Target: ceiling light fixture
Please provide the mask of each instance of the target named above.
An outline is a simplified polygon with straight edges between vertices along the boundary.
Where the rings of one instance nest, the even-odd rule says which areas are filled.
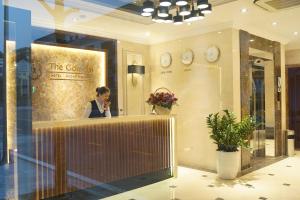
[[[197,6],[199,9],[203,9],[208,7],[209,5],[208,0],[198,0],[197,2]]]
[[[296,30],[294,33],[295,36],[298,36],[299,34]]]
[[[158,14],[156,14],[160,17],[163,17],[164,18],[169,16],[169,8],[164,6],[159,6],[158,9]]]
[[[141,15],[145,17],[148,17],[152,15],[152,13],[150,12],[142,12]]]
[[[143,5],[141,8],[141,15],[145,17],[152,17],[152,21],[159,23],[173,23],[177,25],[186,22],[191,22],[203,19],[205,18],[205,14],[210,14],[212,11],[212,5],[206,0],[158,0],[144,0]],[[175,10],[176,14],[171,14]]]
[[[179,10],[179,15],[184,16],[190,15],[191,13],[190,9],[190,5],[186,4],[188,5],[182,6],[180,6],[179,8],[180,12]]]
[[[188,1],[186,0],[176,0],[176,5],[181,6],[187,5],[188,3]]]
[[[165,23],[173,23],[174,22],[173,19],[173,15],[172,14],[168,14],[170,15],[165,19]]]
[[[173,17],[174,23],[174,25],[181,25],[183,22],[183,16],[179,15],[179,13],[177,10],[177,15]]]
[[[277,26],[277,22],[273,22],[272,24],[273,26]]]
[[[143,6],[142,11],[145,12],[153,12],[154,10],[154,3],[153,2],[149,0],[145,0],[143,4]]]
[[[212,12],[212,6],[210,3],[207,8],[201,9],[200,8],[201,13],[206,14],[211,14]]]
[[[192,7],[191,14],[186,16],[185,17],[185,21],[190,22],[191,22],[203,19],[205,18],[204,14],[203,14],[198,10],[199,9],[195,10],[193,2],[192,3]]]
[[[248,12],[248,9],[247,8],[243,8],[242,7],[241,12],[244,13]]]
[[[160,0],[160,6],[166,6],[167,7],[172,5],[172,4],[171,0]]]

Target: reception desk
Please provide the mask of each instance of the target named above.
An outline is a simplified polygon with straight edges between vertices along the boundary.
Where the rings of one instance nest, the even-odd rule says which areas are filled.
[[[35,195],[37,199],[49,198],[68,193],[84,192],[94,190],[94,193],[98,193],[102,195],[94,198],[105,197],[169,178],[176,175],[175,144],[175,120],[174,116],[160,116],[150,115],[148,116],[135,116],[119,117],[108,119],[87,119],[67,121],[39,122],[33,123],[33,130],[36,161],[36,176],[38,181]]]

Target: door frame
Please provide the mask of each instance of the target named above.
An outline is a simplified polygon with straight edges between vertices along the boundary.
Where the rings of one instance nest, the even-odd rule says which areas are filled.
[[[291,65],[286,65],[286,120],[287,130],[291,129],[290,122],[291,117],[290,114],[291,116],[290,107],[290,98],[289,81],[289,77],[290,79],[289,73],[289,69],[296,68],[298,68],[300,72],[300,64],[293,64]]]

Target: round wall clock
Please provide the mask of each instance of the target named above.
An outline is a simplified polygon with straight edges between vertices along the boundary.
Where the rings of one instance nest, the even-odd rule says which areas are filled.
[[[194,54],[192,50],[187,50],[183,52],[181,56],[181,62],[186,65],[188,65],[192,64],[194,58]]]
[[[206,52],[206,60],[209,62],[215,62],[219,59],[220,53],[220,51],[218,47],[214,46],[210,47],[209,47]]]
[[[163,53],[160,58],[160,61],[161,67],[166,68],[170,66],[172,62],[172,58],[170,53]]]

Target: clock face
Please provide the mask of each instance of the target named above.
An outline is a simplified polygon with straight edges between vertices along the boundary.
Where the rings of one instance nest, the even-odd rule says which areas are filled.
[[[166,68],[167,68],[171,65],[172,61],[172,58],[170,53],[165,53],[161,55],[160,60],[161,67]]]
[[[206,52],[206,60],[209,62],[215,62],[219,59],[220,51],[218,47],[214,46],[213,46],[209,48],[208,48]]]
[[[181,62],[186,65],[188,65],[192,64],[194,58],[194,54],[192,50],[187,50],[183,52],[181,56]]]

